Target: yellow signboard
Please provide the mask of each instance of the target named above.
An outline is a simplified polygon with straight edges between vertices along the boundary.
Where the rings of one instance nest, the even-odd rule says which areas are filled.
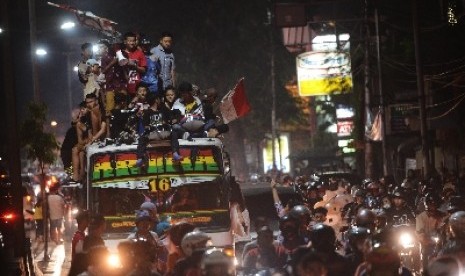
[[[326,95],[350,92],[353,85],[352,80],[351,72],[350,57],[348,52],[328,51],[316,51],[312,52],[308,52],[298,55],[296,62],[297,68],[298,88],[300,96],[309,96]]]

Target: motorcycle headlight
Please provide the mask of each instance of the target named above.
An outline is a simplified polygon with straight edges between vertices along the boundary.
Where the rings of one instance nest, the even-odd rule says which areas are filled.
[[[107,263],[111,269],[116,269],[122,267],[120,259],[118,254],[111,254],[108,256]]]
[[[399,240],[400,245],[404,247],[405,248],[410,248],[414,247],[414,238],[411,233],[409,233],[403,232],[405,233],[401,233]]]

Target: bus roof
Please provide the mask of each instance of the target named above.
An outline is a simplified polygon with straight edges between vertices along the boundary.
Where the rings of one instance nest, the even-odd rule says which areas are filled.
[[[117,145],[111,144],[113,145],[102,146],[98,144],[91,144],[87,149],[87,158],[93,155],[98,153],[109,152],[114,152],[132,150],[136,150],[138,144],[129,144],[131,145],[125,144]],[[218,138],[195,138],[190,141],[183,139],[178,139],[180,146],[211,146],[222,147],[223,145],[222,141]],[[152,148],[158,146],[170,146],[170,140],[163,140],[159,141],[150,141],[148,147],[148,148]]]

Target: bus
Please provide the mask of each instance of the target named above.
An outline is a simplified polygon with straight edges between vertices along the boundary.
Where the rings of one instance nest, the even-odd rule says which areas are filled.
[[[170,142],[166,140],[150,142],[145,152],[147,163],[143,168],[136,166],[137,156],[137,145],[110,145],[104,146],[96,144],[90,145],[87,150],[87,209],[94,213],[102,214],[106,220],[106,232],[104,236],[106,245],[110,248],[116,248],[117,243],[126,238],[135,228],[135,212],[144,201],[150,200],[156,203],[158,215],[166,219],[171,224],[182,221],[193,223],[199,230],[208,234],[211,238],[213,246],[219,247],[234,251],[234,240],[231,228],[230,208],[231,188],[231,178],[229,172],[229,159],[221,140],[217,138],[196,138],[190,141],[179,138],[180,152],[184,159],[174,163]]]

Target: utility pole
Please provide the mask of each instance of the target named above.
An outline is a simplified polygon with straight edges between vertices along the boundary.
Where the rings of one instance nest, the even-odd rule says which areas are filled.
[[[423,178],[425,179],[430,176],[431,171],[429,154],[428,133],[427,127],[425,95],[423,69],[421,55],[419,22],[417,0],[412,0],[412,19],[413,27],[414,45],[416,61],[417,87],[419,101],[420,113],[420,125],[422,149],[423,169]]]
[[[380,108],[381,122],[382,148],[383,170],[384,176],[389,175],[388,166],[387,154],[386,143],[386,125],[385,110],[384,97],[382,81],[382,72],[380,48],[379,22],[378,8],[375,6],[375,22],[376,34],[377,56],[378,78],[378,85],[380,101],[379,108]]]
[[[371,84],[370,79],[371,78],[370,71],[370,57],[369,53],[370,49],[370,33],[368,16],[369,8],[368,1],[370,0],[365,0],[365,16],[364,20],[365,32],[365,42],[364,65],[364,126],[365,128],[369,116],[370,108],[370,101],[371,97],[370,84]],[[369,178],[374,177],[373,154],[373,146],[369,138],[365,136],[365,176]]]

